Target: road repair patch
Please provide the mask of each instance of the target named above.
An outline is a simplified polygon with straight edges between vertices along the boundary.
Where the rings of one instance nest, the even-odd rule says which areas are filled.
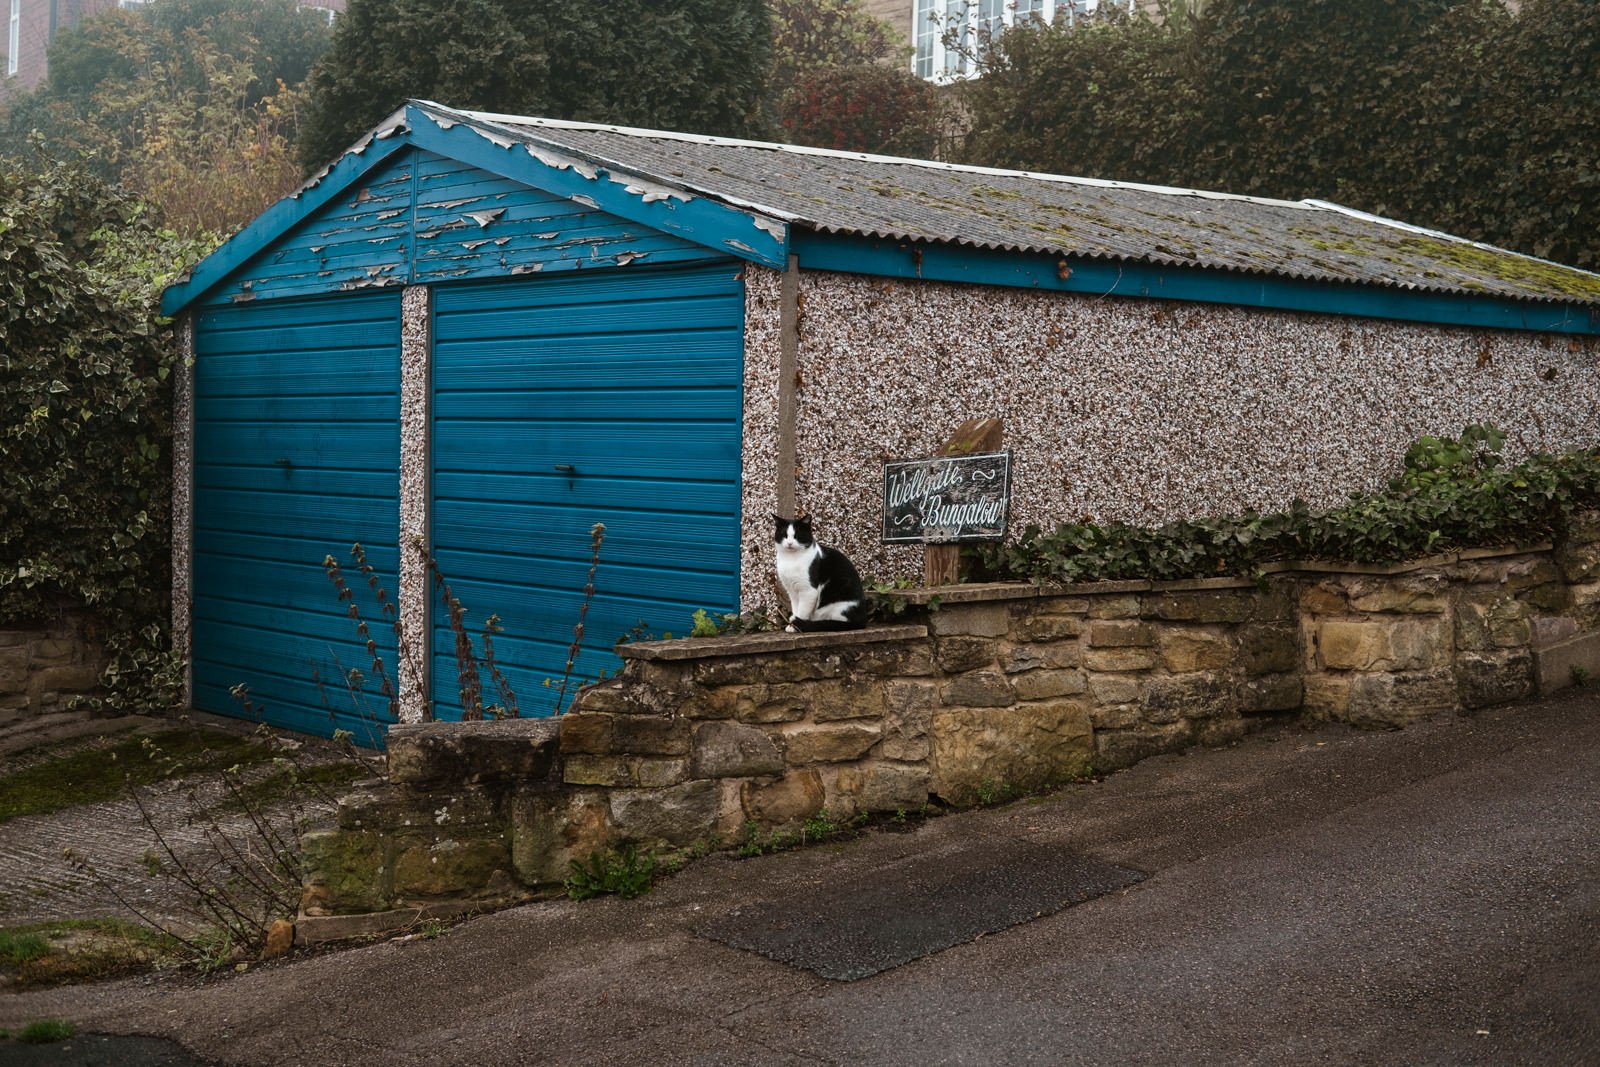
[[[1047,915],[1142,881],[1146,874],[1039,843],[990,839],[980,847],[954,854],[932,853],[815,890],[794,891],[769,902],[742,907],[700,927],[701,936],[839,981],[855,981],[991,933]]]

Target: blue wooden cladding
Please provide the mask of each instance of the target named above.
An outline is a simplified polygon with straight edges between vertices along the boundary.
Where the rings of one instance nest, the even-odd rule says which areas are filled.
[[[396,154],[231,273],[204,297],[207,304],[232,303],[397,285],[489,278],[635,264],[651,265],[707,259],[717,254],[702,246],[424,150],[410,149]]]
[[[583,599],[594,523],[607,527],[572,687],[621,665],[610,649],[632,627],[685,633],[694,609],[735,610],[738,602],[744,287],[732,259],[674,269],[624,270],[440,287],[435,290],[431,525],[436,559],[465,608],[475,640],[487,615],[498,614],[505,631],[493,643],[525,715],[551,712]],[[454,638],[442,606],[435,604],[432,669],[435,709],[442,719],[460,715]]]
[[[392,291],[204,309],[195,322],[195,438],[193,586],[193,697],[196,707],[217,713],[242,714],[229,690],[243,682],[264,722],[323,735],[347,728],[363,743],[377,743],[390,709],[378,690],[369,656],[322,565],[328,554],[350,567],[350,547],[360,542],[392,597],[398,552],[399,376],[400,298]],[[350,574],[387,670],[395,667],[395,638],[358,574]],[[367,677],[364,695],[345,684],[352,668]]]

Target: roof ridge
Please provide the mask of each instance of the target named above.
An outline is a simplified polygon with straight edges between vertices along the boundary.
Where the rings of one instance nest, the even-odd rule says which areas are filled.
[[[1004,177],[1015,177],[1100,188],[1128,189],[1172,196],[1190,196],[1208,199],[1246,202],[1304,210],[1313,209],[1307,201],[1295,201],[1170,186],[981,166],[771,142],[530,116],[456,109],[428,101],[417,100],[417,104],[477,121],[503,126],[593,131],[705,145],[740,147],[775,151],[796,155],[806,155]]]

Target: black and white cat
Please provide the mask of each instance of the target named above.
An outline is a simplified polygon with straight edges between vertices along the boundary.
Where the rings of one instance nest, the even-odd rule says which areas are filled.
[[[815,542],[809,518],[788,519],[774,514],[777,574],[791,601],[792,614],[786,632],[847,630],[864,628],[867,608],[862,581],[855,567],[845,555]]]

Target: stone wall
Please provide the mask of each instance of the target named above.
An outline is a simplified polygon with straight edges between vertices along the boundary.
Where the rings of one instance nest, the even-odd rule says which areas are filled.
[[[799,824],[826,811],[832,819],[915,810],[932,801],[960,805],[1126,766],[1153,754],[1239,739],[1264,714],[1299,714],[1366,727],[1398,727],[1442,711],[1469,710],[1558,689],[1600,672],[1600,520],[1576,523],[1570,544],[1528,551],[1459,553],[1392,568],[1279,566],[1260,580],[1096,583],[1047,589],[1026,585],[973,585],[900,593],[912,622],[841,634],[774,634],[636,644],[620,649],[628,664],[619,678],[584,689],[561,720],[393,727],[389,740],[389,785],[344,802],[337,830],[313,837],[306,914],[390,910],[511,899],[560,884],[576,861],[605,848],[671,849]]]
[[[0,725],[66,710],[74,697],[95,692],[104,666],[104,653],[92,620],[80,614],[64,613],[52,622],[28,628],[0,629]]]

